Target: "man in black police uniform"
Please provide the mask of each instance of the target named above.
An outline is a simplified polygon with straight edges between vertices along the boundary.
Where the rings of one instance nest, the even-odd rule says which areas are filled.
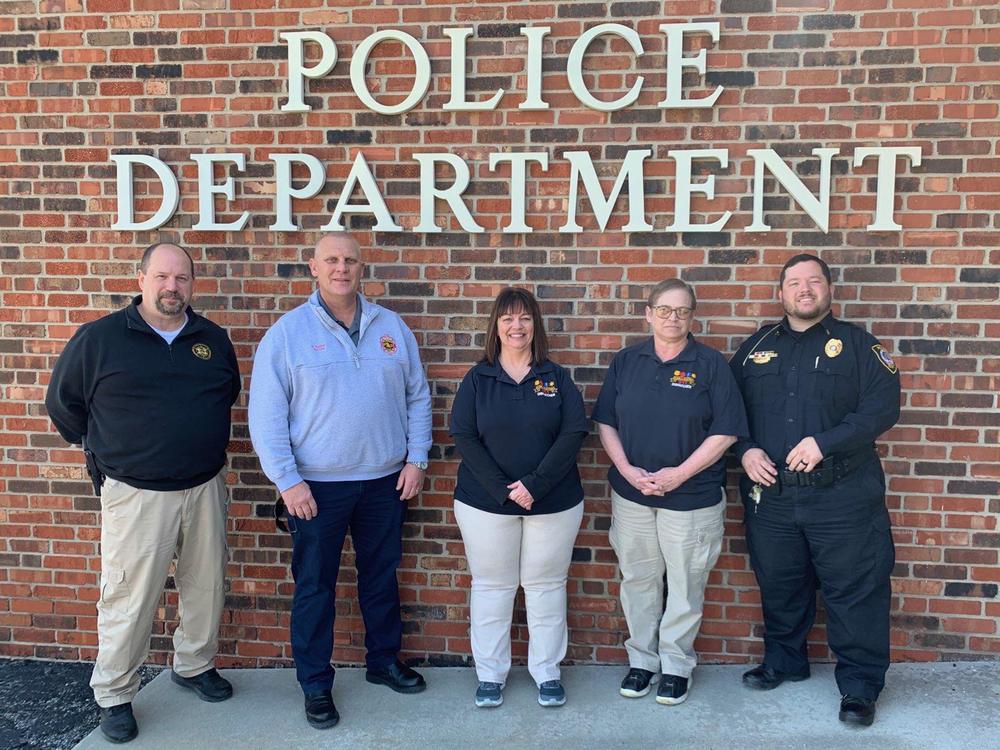
[[[769,691],[785,681],[800,681],[810,676],[805,642],[815,617],[817,584],[823,594],[828,618],[828,641],[837,658],[835,675],[842,697],[839,719],[850,724],[871,725],[889,661],[890,574],[894,564],[894,549],[884,495],[886,482],[873,442],[896,423],[899,415],[900,387],[897,366],[876,339],[860,327],[834,319],[830,311],[832,291],[830,270],[825,262],[812,255],[796,255],[786,263],[780,274],[778,296],[787,315],[781,322],[764,326],[742,345],[730,363],[745,398],[751,438],[737,443],[736,450],[747,476],[741,478],[750,559],[761,590],[765,629],[765,663],[743,674],[746,687]]]

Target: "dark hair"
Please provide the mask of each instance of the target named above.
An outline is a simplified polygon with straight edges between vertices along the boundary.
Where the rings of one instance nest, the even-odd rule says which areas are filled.
[[[653,308],[659,296],[665,292],[675,290],[681,289],[687,292],[690,298],[692,311],[696,310],[696,296],[693,288],[685,282],[676,278],[670,278],[660,282],[654,287],[649,296],[647,304],[649,308]]]
[[[539,306],[531,292],[522,288],[508,287],[500,292],[494,301],[487,328],[483,359],[491,365],[497,362],[501,349],[498,330],[498,321],[501,316],[509,313],[526,311],[531,314],[533,321],[532,364],[539,364],[548,358],[548,343]]]
[[[143,253],[140,261],[139,268],[141,272],[146,273],[148,268],[151,257],[157,248],[168,245],[176,247],[184,253],[190,264],[192,281],[195,277],[195,264],[189,252],[177,243],[170,241],[157,241],[146,248]]]
[[[826,262],[814,255],[808,254],[798,254],[789,259],[782,268],[779,277],[779,286],[782,286],[786,276],[786,272],[792,267],[801,263],[808,262],[815,262],[820,266],[822,273],[828,284],[832,284],[832,277],[830,269]]]

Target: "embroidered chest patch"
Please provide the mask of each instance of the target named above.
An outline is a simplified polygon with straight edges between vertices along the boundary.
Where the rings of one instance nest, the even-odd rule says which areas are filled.
[[[200,343],[193,344],[192,350],[193,354],[200,359],[204,360],[208,360],[212,357],[211,349],[206,344]]]
[[[389,354],[395,354],[398,349],[397,345],[393,338],[387,334],[380,337],[380,346],[383,351]]]
[[[533,384],[534,392],[536,396],[545,397],[555,397],[558,393],[558,389],[554,380],[550,381],[544,381],[540,379],[536,379]]]
[[[688,389],[694,388],[696,382],[697,373],[679,370],[675,370],[671,378],[670,382],[670,386]]]
[[[750,356],[750,360],[755,364],[759,365],[766,364],[778,356],[777,352],[770,350],[765,351],[755,351]]]

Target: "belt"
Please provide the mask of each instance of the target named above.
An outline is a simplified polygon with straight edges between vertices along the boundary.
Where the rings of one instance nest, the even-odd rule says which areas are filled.
[[[823,487],[832,485],[844,478],[850,473],[869,460],[875,455],[873,448],[866,448],[838,458],[824,460],[817,468],[810,472],[796,472],[785,470],[779,471],[778,478],[782,487]]]

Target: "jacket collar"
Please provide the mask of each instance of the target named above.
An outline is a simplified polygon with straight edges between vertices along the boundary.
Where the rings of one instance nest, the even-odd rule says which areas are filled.
[[[339,337],[342,333],[346,337],[347,333],[332,317],[327,310],[326,306],[321,302],[319,290],[315,289],[306,302],[329,330]],[[359,334],[359,343],[366,330],[378,315],[381,309],[378,305],[367,300],[362,294],[357,293],[358,301],[361,307],[361,318]]]
[[[136,295],[125,309],[126,325],[130,330],[135,330],[154,335],[158,335],[142,316],[139,311],[139,306],[142,301],[142,295]],[[178,336],[185,336],[200,330],[205,326],[205,319],[188,306],[185,311],[187,316],[187,321],[178,334]]]

